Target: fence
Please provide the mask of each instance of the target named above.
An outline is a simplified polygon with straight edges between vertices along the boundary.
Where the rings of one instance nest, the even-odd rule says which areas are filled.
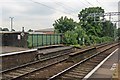
[[[28,47],[27,44],[27,37],[29,34],[25,32],[24,33],[23,37],[21,34],[23,32],[10,32],[4,31],[6,32],[0,32],[0,39],[1,37],[2,44],[0,44],[0,46],[8,46],[21,47]]]
[[[41,46],[50,45],[60,44],[62,39],[61,40],[61,35],[59,34],[29,34],[28,37],[27,43],[28,41],[28,47],[30,48],[37,47]]]

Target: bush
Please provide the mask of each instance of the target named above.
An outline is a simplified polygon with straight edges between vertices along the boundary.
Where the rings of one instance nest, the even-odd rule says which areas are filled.
[[[113,41],[113,38],[111,37],[105,36],[107,37],[102,37],[102,42],[109,42]]]
[[[78,34],[73,31],[67,31],[66,33],[65,31],[63,42],[64,43],[68,45],[72,45],[70,44],[74,45],[78,43],[77,40],[77,36]]]

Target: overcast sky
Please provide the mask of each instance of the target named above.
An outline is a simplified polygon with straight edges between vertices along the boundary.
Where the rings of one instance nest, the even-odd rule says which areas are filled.
[[[13,28],[17,31],[21,31],[22,28],[20,27],[25,27],[25,30],[31,29],[35,30],[47,28],[53,28],[52,23],[53,25],[54,21],[58,19],[62,16],[69,16],[67,17],[72,18],[76,21],[78,21],[78,14],[81,10],[85,8],[98,6],[103,8],[104,10],[105,8],[105,12],[117,12],[118,10],[118,1],[120,1],[120,0],[3,0],[5,1],[0,1],[0,28],[2,25],[2,28],[6,27],[10,29],[10,18],[8,17],[14,17],[13,21],[14,23]],[[115,20],[118,18],[114,17],[112,18]]]

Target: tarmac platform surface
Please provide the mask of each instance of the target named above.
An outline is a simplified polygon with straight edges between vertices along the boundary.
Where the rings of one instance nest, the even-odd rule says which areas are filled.
[[[28,48],[16,47],[4,46],[0,46],[0,53],[5,53],[14,52],[21,51],[28,50]]]
[[[118,65],[120,65],[120,47],[106,62],[102,64],[102,65],[99,69],[94,72],[96,73],[94,73],[90,76],[88,80],[90,79],[91,80],[92,79],[97,80],[101,79],[99,80],[103,79],[102,80],[106,79],[104,80],[108,79],[106,80],[112,80],[110,79],[115,80],[111,78],[116,78],[118,80],[120,80],[120,76],[119,76],[120,74],[118,71],[120,70]],[[115,72],[115,68],[116,69],[118,70],[116,71],[117,73],[117,77],[114,77]],[[117,78],[119,77],[119,79]],[[117,69],[117,68],[118,68],[119,69]]]

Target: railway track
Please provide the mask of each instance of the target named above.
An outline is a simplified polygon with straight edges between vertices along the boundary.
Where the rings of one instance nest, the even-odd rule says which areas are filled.
[[[59,46],[55,47],[52,46],[48,47],[47,48],[45,47],[36,49],[24,50],[26,51],[13,52],[4,54],[0,54],[0,59],[2,59],[2,69],[0,69],[0,72],[3,71],[12,69],[28,63],[33,62],[39,60],[43,61],[44,60],[49,60],[50,58],[54,58],[58,56],[62,55],[67,52],[71,51],[73,47],[66,47],[68,46],[58,47]]]
[[[68,68],[64,70],[49,78],[48,80],[78,80],[82,79],[92,70],[105,58],[114,50],[118,47],[115,47],[115,45],[112,46],[109,46],[105,48],[106,47],[102,48],[104,49],[102,50],[96,54],[93,55],[77,63],[72,66],[71,66]]]
[[[33,72],[41,69],[47,67],[51,65],[53,65],[62,61],[66,60],[68,58],[68,54],[72,52],[72,50],[67,51],[69,50],[67,50],[62,52],[61,50],[61,54],[58,54],[51,57],[52,56],[44,58],[43,58],[39,60],[25,64],[14,68],[5,70],[0,72],[2,75],[2,79],[15,79],[20,77],[24,75],[26,75]]]
[[[33,80],[37,79],[41,79],[39,80],[45,79],[43,80],[50,79],[54,79],[55,78],[56,80],[56,73],[57,75],[60,74],[65,71],[66,73],[66,69],[70,69],[67,67],[71,67],[70,66],[78,64],[79,63],[75,63],[67,62],[67,58],[65,61],[61,61],[60,63],[57,63],[48,67],[44,68],[40,70],[38,70],[34,72],[23,76],[18,79],[27,79],[25,78],[30,79],[35,79]],[[104,46],[104,51],[108,49],[114,45],[109,46],[108,44],[105,49],[105,47]],[[99,53],[95,54],[89,57],[90,58],[95,56]],[[88,58],[81,61],[82,62],[83,62],[87,60]],[[100,59],[103,60],[103,59],[104,58]],[[98,61],[94,62],[97,63],[97,62]],[[99,59],[98,57],[97,59]],[[95,64],[94,66],[96,66]],[[92,66],[91,68],[93,68]],[[59,79],[61,80],[61,78]]]
[[[62,79],[60,78],[64,75],[62,74],[65,73],[69,71],[69,68],[68,67],[72,66],[73,64],[73,66],[79,63],[72,63],[66,62],[69,56],[68,57],[68,53],[72,53],[70,52],[67,53],[59,56],[57,56],[53,58],[42,61],[39,61],[41,60],[35,62],[29,63],[17,68],[5,71],[2,72],[2,78],[5,79],[19,79],[30,78],[34,79],[32,78],[48,79],[48,78],[51,79],[57,78],[58,79]],[[86,69],[84,64],[83,67],[84,69],[85,67],[85,70],[89,72],[93,67],[96,66],[96,64],[94,65],[94,62],[95,63],[100,63],[98,62],[104,59],[100,57],[98,58],[99,57],[95,58],[98,60],[96,62],[94,59],[90,59],[91,63],[92,62],[92,64],[90,64],[89,63],[89,62],[86,63],[87,65],[91,65],[91,66],[90,68],[90,66],[87,68]],[[89,57],[89,58],[93,58],[91,57],[98,55],[98,53]],[[84,62],[88,59],[88,58],[86,59],[81,61]],[[109,48],[111,47],[107,47],[106,49],[103,50],[106,50],[108,48]],[[63,76],[66,77],[65,79],[70,77]],[[78,73],[74,73],[74,75],[76,74]],[[107,53],[106,56],[108,55]],[[93,64],[93,65],[95,66],[92,66],[92,65]],[[72,71],[71,73],[73,73]],[[61,73],[58,73],[59,72]]]
[[[3,80],[4,79],[16,79],[24,75],[25,75],[29,74],[33,72],[41,69],[47,67],[51,65],[53,65],[62,61],[66,60],[67,58],[67,56],[63,56],[65,57],[60,57],[57,59],[52,60],[48,62],[41,62],[37,63],[39,62],[35,63],[19,68],[15,69],[11,71],[9,71],[2,73]],[[59,59],[59,60],[58,61],[58,59]]]

